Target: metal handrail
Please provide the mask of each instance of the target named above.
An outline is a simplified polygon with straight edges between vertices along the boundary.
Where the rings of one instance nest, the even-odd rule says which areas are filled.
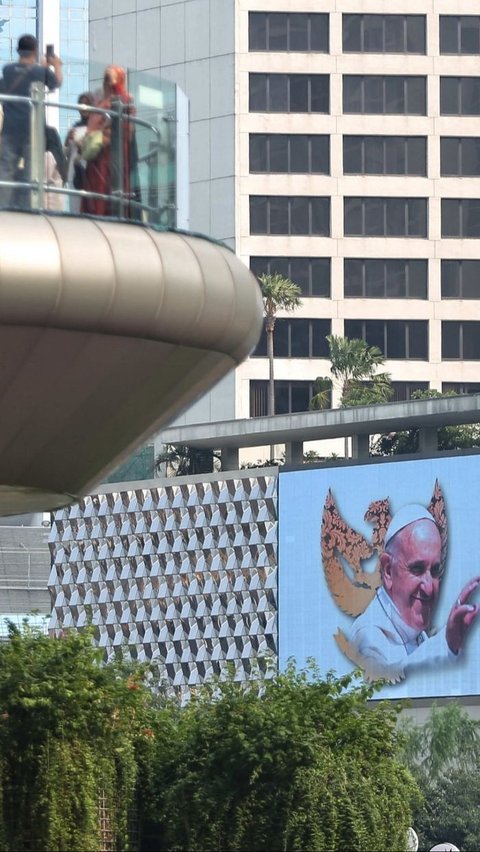
[[[154,163],[160,152],[168,151],[170,147],[163,143],[161,130],[150,122],[136,115],[123,115],[126,104],[119,100],[117,108],[106,108],[62,101],[46,101],[43,85],[33,83],[31,97],[0,93],[0,104],[7,102],[27,103],[30,108],[30,134],[32,174],[30,181],[5,180],[0,176],[0,188],[20,188],[31,193],[31,202],[30,209],[41,210],[47,209],[45,205],[45,193],[66,197],[105,200],[110,202],[113,211],[112,218],[124,219],[126,206],[141,216],[158,224],[166,212],[175,210],[175,204],[167,203],[154,205],[137,199],[124,189],[123,157],[125,125],[133,125],[147,129],[153,136],[149,151],[137,159],[137,164],[145,163],[149,166]],[[59,109],[71,110],[77,113],[81,106],[82,111],[104,115],[113,122],[117,119],[119,131],[116,137],[116,159],[112,149],[112,190],[108,193],[101,193],[64,185],[60,187],[49,184],[45,177],[45,105]],[[13,205],[9,205],[9,209],[19,209]]]

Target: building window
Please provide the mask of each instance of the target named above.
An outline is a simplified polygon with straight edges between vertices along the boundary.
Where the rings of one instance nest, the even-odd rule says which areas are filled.
[[[329,114],[329,76],[322,74],[284,74],[250,73],[249,78],[249,112],[314,113]]]
[[[480,138],[476,137],[442,137],[440,141],[441,161],[441,176],[480,176]]]
[[[275,414],[285,414],[308,411],[311,400],[314,394],[313,382],[305,381],[274,381]],[[268,393],[269,383],[265,380],[250,380],[250,417],[266,416],[268,412]],[[330,402],[328,407],[332,407]]]
[[[288,235],[309,235],[330,236],[330,197],[314,197],[300,196],[296,197],[280,196],[250,196],[250,234]]]
[[[442,384],[442,392],[447,393],[452,392],[460,395],[469,394],[476,394],[480,393],[480,383],[467,383],[447,382]]]
[[[402,298],[427,299],[428,277],[428,260],[346,258],[344,262],[344,298]]]
[[[392,381],[392,385],[394,393],[390,401],[395,402],[400,402],[409,401],[415,391],[421,390],[421,391],[429,389],[429,383],[425,381],[406,382],[400,381]]]
[[[276,320],[274,334],[274,357],[279,358],[329,358],[329,347],[325,337],[330,334],[331,324],[330,320],[320,319],[285,319],[281,318]],[[265,329],[264,328],[258,344],[251,357],[267,357],[267,342]]]
[[[426,76],[404,76],[392,75],[388,76],[372,75],[343,75],[343,113],[372,114],[401,114],[426,115]]]
[[[480,260],[442,260],[442,299],[480,299]]]
[[[440,15],[440,54],[453,54],[476,55],[480,54],[480,16],[476,15]]]
[[[475,199],[442,199],[441,206],[441,219],[442,237],[463,238],[480,238],[480,199]]]
[[[307,13],[249,12],[249,51],[264,51],[281,52],[288,51],[329,53],[329,14],[317,13]]]
[[[428,321],[418,320],[345,320],[344,327],[345,335],[350,338],[357,338],[365,340],[368,345],[378,346],[387,359],[428,360]]]
[[[343,136],[343,166],[344,174],[410,175],[427,176],[427,137],[385,136]]]
[[[480,77],[440,77],[440,115],[480,115]]]
[[[427,198],[346,197],[344,201],[344,236],[423,237],[427,237]]]
[[[444,321],[442,324],[442,359],[447,360],[480,360],[480,321]]]
[[[424,15],[380,14],[342,14],[343,40],[343,52],[403,53],[426,54],[426,19]]]
[[[250,267],[256,278],[263,274],[279,274],[291,281],[301,288],[302,297],[317,297],[330,298],[331,292],[331,263],[330,258],[284,257],[270,257],[259,256],[250,258]]]
[[[330,139],[329,135],[277,134],[249,134],[250,173],[309,173],[330,174]]]

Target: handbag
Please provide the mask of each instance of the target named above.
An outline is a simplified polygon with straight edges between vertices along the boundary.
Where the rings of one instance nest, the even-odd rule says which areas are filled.
[[[93,131],[87,132],[81,144],[80,148],[82,157],[87,161],[94,161],[100,154],[103,148],[103,130],[95,130]]]

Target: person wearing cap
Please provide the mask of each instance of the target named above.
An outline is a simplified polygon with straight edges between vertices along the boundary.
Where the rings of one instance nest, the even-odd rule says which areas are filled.
[[[380,558],[382,584],[377,590],[374,598],[363,613],[354,621],[350,635],[350,642],[357,651],[370,679],[384,678],[396,681],[420,666],[437,664],[457,660],[471,626],[479,611],[479,606],[468,603],[469,597],[480,584],[480,577],[474,578],[463,588],[451,610],[445,627],[433,636],[431,631],[433,618],[442,580],[441,539],[439,530],[432,515],[422,505],[412,504],[400,509],[392,519],[386,533],[383,552]]]
[[[55,55],[49,57],[48,62],[44,59],[38,63],[38,41],[33,35],[24,34],[19,38],[17,48],[20,60],[5,65],[3,69],[4,94],[28,98],[31,94],[31,85],[35,82],[43,83],[51,92],[62,84],[61,60]],[[31,149],[30,138],[30,106],[28,102],[16,101],[5,101],[3,105],[4,116],[0,155],[0,179],[7,181],[15,181],[18,175],[19,164],[23,159],[23,180],[28,182],[30,178]],[[12,203],[15,187],[0,187],[0,207],[9,207]],[[23,192],[18,206],[27,207],[28,193]]]

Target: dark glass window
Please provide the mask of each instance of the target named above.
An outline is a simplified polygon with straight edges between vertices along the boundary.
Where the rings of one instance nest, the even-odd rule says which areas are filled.
[[[274,332],[274,356],[284,358],[294,357],[305,358],[327,358],[329,354],[329,349],[326,338],[330,333],[331,321],[322,319],[285,319],[281,318],[276,320]],[[262,334],[256,348],[251,357],[267,357],[267,342],[265,329],[263,329]]]
[[[344,236],[382,236],[427,237],[427,199],[419,198],[345,197],[344,202]]]
[[[464,383],[450,382],[442,383],[442,392],[444,393],[453,392],[457,394],[476,394],[480,393],[480,383]]]
[[[426,76],[405,76],[391,75],[387,76],[373,75],[343,75],[343,113],[380,114],[411,114],[426,115]]]
[[[286,414],[305,411],[309,410],[309,404],[314,394],[313,381],[274,381],[275,409],[275,414]],[[250,417],[266,416],[268,412],[268,395],[269,383],[265,380],[250,380]],[[329,406],[331,408],[331,399]]]
[[[442,324],[442,359],[447,360],[480,360],[480,321],[444,321]]]
[[[426,19],[424,15],[380,14],[343,14],[342,18],[343,38],[343,52],[406,53],[426,54]]]
[[[392,381],[392,385],[394,392],[391,402],[402,402],[412,400],[412,394],[418,390],[429,390],[429,383],[426,381],[416,381],[410,382],[396,381]]]
[[[441,204],[441,219],[442,237],[465,238],[480,238],[480,199],[447,199],[443,198]]]
[[[441,287],[442,299],[480,299],[480,260],[464,260],[450,259],[441,261]]]
[[[440,77],[440,111],[441,115],[480,115],[480,77]]]
[[[249,140],[250,148],[250,173],[313,173],[330,174],[330,139],[329,135],[273,134],[250,134]]]
[[[428,284],[428,260],[345,258],[344,263],[344,298],[407,298],[426,299]]]
[[[302,297],[317,297],[330,298],[331,290],[330,282],[331,278],[331,263],[330,258],[284,257],[267,257],[257,256],[250,258],[250,267],[254,275],[258,277],[263,274],[273,274],[277,273],[289,279],[302,289]]]
[[[249,112],[323,113],[328,114],[329,110],[329,75],[282,74],[250,73],[249,78]]]
[[[345,336],[352,338],[359,338],[365,340],[370,345],[377,345],[387,359],[401,359],[428,360],[428,322],[421,320],[345,320],[344,329]]]
[[[480,138],[476,137],[442,137],[440,141],[441,159],[441,172],[442,176],[480,176]]]
[[[280,196],[250,196],[250,234],[312,235],[330,236],[330,197],[316,197],[300,196],[296,197]]]
[[[329,15],[322,13],[311,13],[249,12],[249,51],[277,51],[320,52],[329,53]]]
[[[480,54],[480,16],[476,15],[440,15],[440,54],[455,54],[476,55]]]
[[[343,165],[345,174],[382,174],[427,176],[427,137],[385,136],[343,136]]]

